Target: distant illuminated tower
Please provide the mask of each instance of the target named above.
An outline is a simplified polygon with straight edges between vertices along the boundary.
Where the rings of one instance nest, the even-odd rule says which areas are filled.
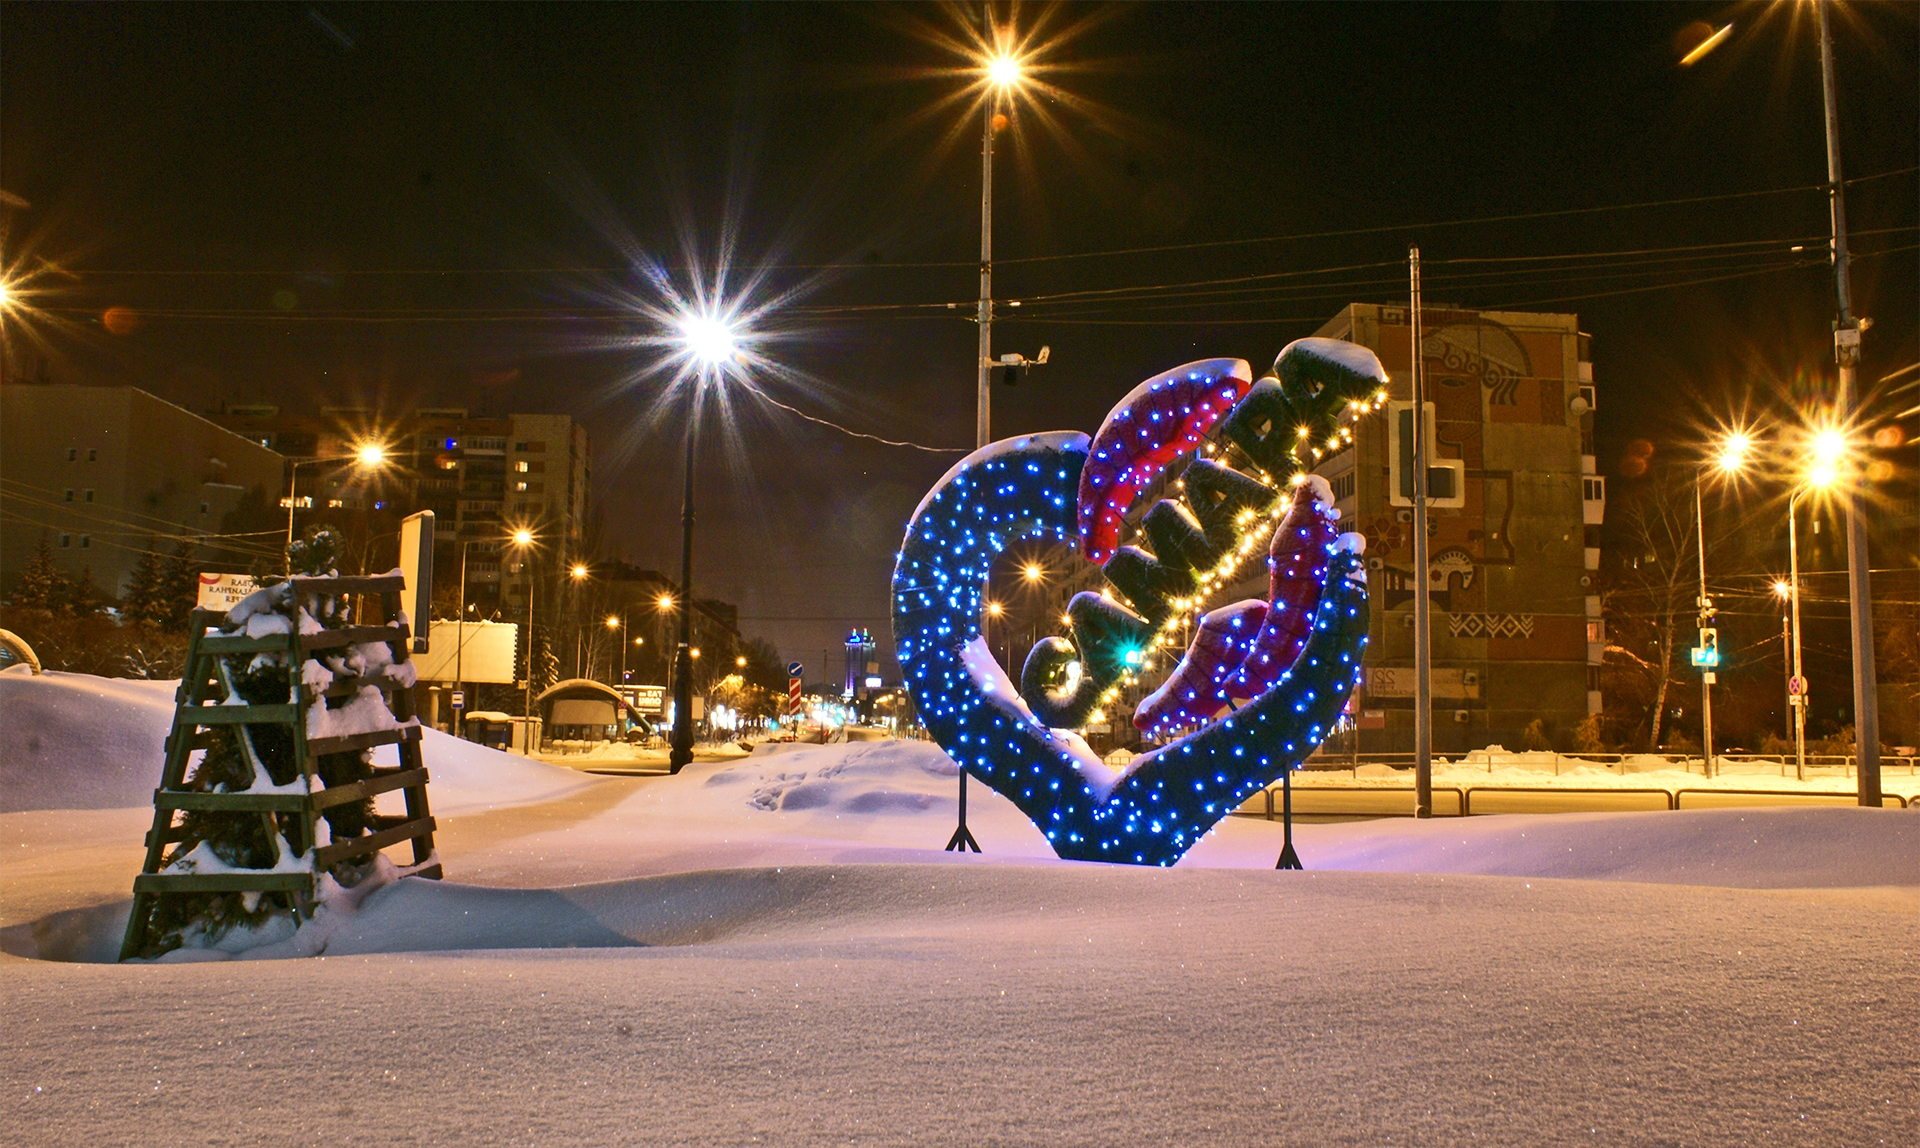
[[[846,644],[845,679],[843,697],[853,698],[863,683],[869,663],[876,648],[874,640],[866,629],[856,628],[850,631]]]

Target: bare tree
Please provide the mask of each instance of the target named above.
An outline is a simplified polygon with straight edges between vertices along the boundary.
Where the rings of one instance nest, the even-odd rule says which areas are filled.
[[[1672,686],[1683,621],[1694,608],[1697,591],[1697,544],[1690,473],[1683,469],[1663,468],[1654,472],[1622,504],[1616,566],[1604,603],[1615,656],[1608,661],[1610,671],[1644,676],[1649,702],[1647,749],[1659,749],[1668,696]]]

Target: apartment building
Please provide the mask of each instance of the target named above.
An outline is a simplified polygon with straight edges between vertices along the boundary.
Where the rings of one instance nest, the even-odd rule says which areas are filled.
[[[142,553],[152,547],[169,554],[181,541],[198,542],[205,569],[247,568],[250,553],[273,553],[272,539],[230,537],[233,516],[247,505],[264,512],[282,499],[286,460],[256,439],[236,434],[208,419],[131,386],[98,386],[10,381],[0,388],[0,504],[5,511],[0,531],[0,587],[10,586],[45,538],[62,573],[72,579],[88,568],[102,593],[118,598]]]
[[[211,418],[233,431],[289,457],[292,490],[303,507],[433,510],[436,524],[436,567],[455,569],[466,551],[469,602],[484,607],[524,609],[526,576],[516,551],[506,543],[514,531],[525,529],[536,535],[538,561],[567,562],[584,554],[591,469],[591,443],[585,428],[566,415],[514,414],[476,418],[465,408],[419,408],[396,416],[365,406],[324,406],[314,415],[287,414],[270,405],[234,405]],[[372,470],[358,465],[353,455],[365,443],[379,443],[388,450],[388,465]]]

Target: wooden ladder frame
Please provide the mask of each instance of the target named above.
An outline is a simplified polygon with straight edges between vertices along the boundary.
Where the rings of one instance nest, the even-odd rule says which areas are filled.
[[[138,954],[145,945],[157,898],[171,895],[214,892],[284,892],[292,894],[296,918],[309,917],[319,878],[340,864],[410,840],[417,876],[441,878],[441,866],[432,860],[435,819],[430,815],[413,691],[384,674],[368,678],[338,676],[324,692],[311,690],[303,683],[302,667],[314,653],[377,641],[388,645],[395,666],[409,662],[410,628],[399,620],[404,579],[399,575],[292,579],[288,633],[258,637],[208,632],[226,614],[200,609],[192,611],[185,673],[176,696],[176,714],[166,742],[161,784],[154,792],[155,814],[120,955],[122,961]],[[289,847],[295,856],[313,858],[311,871],[238,870],[218,873],[161,873],[166,847],[186,837],[175,816],[187,810],[259,814],[264,820],[270,842],[283,837],[276,814],[293,814]],[[301,793],[216,793],[185,789],[191,754],[208,746],[212,726],[238,726],[238,744],[256,779],[272,780],[254,753],[247,726],[277,725],[290,728]],[[369,685],[382,689],[401,728],[323,739],[306,737],[308,712],[329,697],[348,697]],[[288,656],[291,696],[286,704],[220,705],[233,689],[224,658],[276,652]],[[363,595],[381,602],[384,622],[299,634],[299,603],[314,595]],[[319,845],[318,825],[326,809],[397,790],[403,791],[406,813],[373,818],[373,833]],[[387,745],[398,745],[398,767],[375,767],[371,779],[326,788],[315,772],[319,756]]]

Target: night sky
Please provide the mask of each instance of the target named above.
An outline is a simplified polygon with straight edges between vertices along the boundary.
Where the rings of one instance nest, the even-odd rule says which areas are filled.
[[[769,5],[8,5],[0,13],[0,186],[33,204],[13,217],[7,263],[39,272],[40,334],[54,379],[134,384],[196,410],[263,401],[310,413],[322,403],[572,412],[592,432],[602,549],[644,566],[677,571],[680,423],[644,415],[660,386],[627,303],[649,291],[634,265],[651,258],[682,274],[689,249],[707,266],[731,226],[741,282],[760,267],[759,298],[798,290],[767,350],[793,370],[758,383],[781,401],[859,431],[940,447],[972,447],[979,116],[943,37],[963,37],[967,12],[929,7]],[[1030,302],[995,326],[995,353],[1052,347],[1052,364],[996,398],[994,435],[1096,426],[1116,398],[1144,377],[1193,358],[1238,355],[1261,367],[1348,302],[1402,301],[1407,243],[1422,245],[1428,303],[1575,311],[1594,338],[1601,470],[1614,475],[1635,439],[1677,458],[1713,417],[1788,409],[1829,387],[1833,305],[1824,196],[1810,190],[1613,210],[1624,205],[1807,187],[1825,180],[1816,28],[1804,4],[1192,5],[1000,9],[1053,35],[1042,77],[1072,96],[1016,107],[996,164],[996,296]],[[956,455],[882,446],[742,398],[729,437],[708,426],[695,587],[741,605],[742,627],[812,664],[852,624],[886,633],[887,578],[907,513]],[[1920,357],[1916,350],[1917,7],[1876,3],[1842,9],[1836,28],[1845,175],[1874,178],[1848,190],[1858,312],[1874,317],[1861,378],[1868,384]],[[1682,68],[1685,28],[1735,24],[1718,51]],[[1454,259],[1649,251],[1646,255],[1449,266]],[[1305,272],[1221,291],[1195,281]],[[1067,291],[1158,288],[1049,302]]]

